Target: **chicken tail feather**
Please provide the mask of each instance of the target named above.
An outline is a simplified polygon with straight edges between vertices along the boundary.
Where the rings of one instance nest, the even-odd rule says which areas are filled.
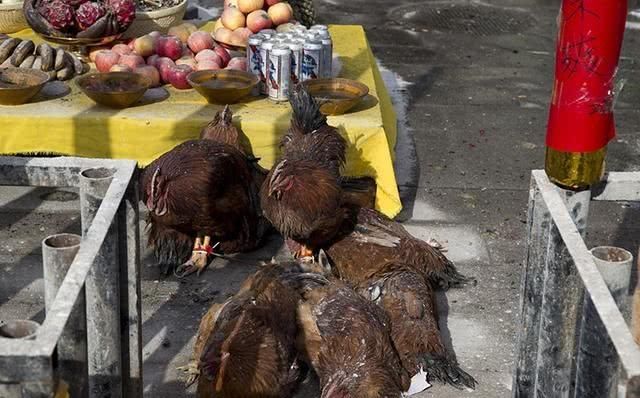
[[[297,85],[289,99],[293,112],[293,120],[303,133],[312,133],[324,126],[327,125],[327,117],[320,112],[320,105],[302,85]]]
[[[446,384],[449,384],[458,389],[462,389],[466,388],[475,389],[477,382],[473,377],[459,367],[457,363],[453,359],[440,356],[431,356],[429,355],[424,357],[422,363],[423,367],[427,373],[428,382],[436,381],[436,380]]]
[[[450,288],[458,288],[467,285],[476,285],[477,281],[475,278],[466,276],[460,273],[452,262],[447,260],[441,269],[432,269],[429,271],[428,278],[434,287],[443,288],[441,289],[447,290]]]

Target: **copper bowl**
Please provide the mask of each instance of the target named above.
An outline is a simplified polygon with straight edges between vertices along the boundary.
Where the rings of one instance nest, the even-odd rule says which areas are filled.
[[[151,84],[150,78],[131,72],[109,72],[107,73],[94,73],[85,75],[78,78],[76,83],[83,92],[94,101],[99,104],[114,108],[125,108],[130,106],[140,99],[144,94]]]
[[[234,103],[247,96],[258,83],[259,78],[251,73],[237,70],[203,70],[190,73],[187,77],[188,81],[194,89],[204,97],[209,103],[222,104],[229,104]]]
[[[18,105],[26,103],[34,97],[42,88],[49,79],[49,74],[38,70],[23,68],[0,68],[0,104],[5,105]]]
[[[304,81],[303,85],[313,97],[321,103],[321,112],[326,115],[338,115],[343,114],[352,108],[368,95],[369,90],[367,86],[357,81],[340,78],[330,78],[326,79],[316,79]]]

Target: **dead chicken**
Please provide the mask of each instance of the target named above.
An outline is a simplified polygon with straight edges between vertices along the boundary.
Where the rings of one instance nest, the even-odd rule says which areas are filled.
[[[434,289],[412,266],[396,262],[389,262],[380,267],[375,273],[360,283],[357,288],[360,294],[374,302],[383,309],[390,321],[392,341],[399,354],[405,369],[412,376],[424,371],[428,382],[438,381],[449,384],[457,388],[474,388],[477,381],[458,366],[454,357],[448,353],[443,343],[438,323],[438,314]]]
[[[299,372],[296,348],[296,310],[298,294],[287,280],[290,272],[301,272],[275,264],[268,264],[260,269],[243,283],[238,293],[222,304],[214,304],[201,321],[194,349],[194,360],[188,368],[191,375],[189,382],[198,381],[197,395],[200,398],[221,397],[229,398],[290,397],[298,384]]]
[[[334,272],[342,279],[350,283],[357,284],[367,280],[388,262],[399,262],[405,264],[430,281],[434,286],[446,288],[476,281],[459,273],[453,263],[437,248],[409,234],[401,224],[390,219],[374,209],[362,208],[356,209],[352,208],[341,229],[334,241],[324,248],[334,267]]]
[[[398,354],[391,341],[388,320],[380,308],[362,297],[341,281],[330,281],[323,276],[316,274],[303,274],[299,277],[303,299],[298,307],[298,321],[299,327],[298,346],[319,377],[322,390],[321,398],[379,398],[398,397],[409,388],[410,381],[408,373],[403,369]]]

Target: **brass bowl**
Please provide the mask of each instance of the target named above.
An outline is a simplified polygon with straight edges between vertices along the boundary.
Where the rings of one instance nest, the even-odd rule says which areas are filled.
[[[352,108],[368,95],[369,90],[367,86],[357,81],[340,78],[329,78],[325,79],[316,79],[304,81],[303,85],[313,97],[321,103],[321,112],[326,115],[338,115],[343,114]]]
[[[43,34],[36,32],[44,39],[52,43],[72,47],[96,46],[100,46],[108,44],[113,42],[121,37],[122,33],[114,35],[96,38],[81,38],[73,37],[51,36]]]
[[[131,72],[109,72],[107,73],[94,73],[85,75],[78,78],[76,83],[83,92],[94,101],[99,104],[114,108],[125,108],[130,106],[140,99],[144,94],[151,84],[150,78]]]
[[[49,74],[38,70],[23,68],[0,68],[0,104],[5,105],[18,105],[26,103],[34,97],[42,88],[49,79]]]
[[[209,103],[222,104],[229,104],[234,103],[247,96],[258,83],[259,78],[251,73],[237,70],[203,70],[190,73],[187,77],[188,81],[194,89],[204,97]]]

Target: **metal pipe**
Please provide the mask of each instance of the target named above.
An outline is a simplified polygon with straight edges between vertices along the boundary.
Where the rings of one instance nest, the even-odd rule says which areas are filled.
[[[542,294],[541,318],[538,345],[535,391],[538,396],[565,398],[573,396],[574,357],[576,346],[576,332],[582,305],[583,288],[580,277],[556,224],[552,223],[548,244]],[[589,190],[577,191],[567,190],[557,187],[567,209],[580,233],[584,234],[588,213],[591,194]]]
[[[124,394],[128,397],[142,397],[143,393],[142,374],[142,325],[140,273],[140,246],[138,201],[139,202],[137,173],[133,175],[118,213],[120,266],[121,300],[122,339],[123,355],[122,359],[124,382]]]
[[[85,397],[87,390],[87,339],[84,289],[75,301],[63,333],[58,341],[57,348],[57,354],[59,370],[59,377],[70,385],[70,392],[72,397]],[[57,234],[45,238],[42,243],[45,293],[45,307],[47,314],[55,299],[56,295],[80,247],[81,237],[75,234]]]
[[[107,234],[85,282],[86,302],[89,390],[89,396],[93,398],[118,398],[123,396],[122,381],[122,361],[120,303],[120,283],[119,278],[117,225],[110,223]],[[80,191],[82,230],[84,236],[92,223],[105,223],[105,220],[95,219],[96,214],[113,178],[115,170],[107,168],[91,168],[83,170],[80,174]]]
[[[516,351],[517,357],[513,380],[512,397],[517,398],[532,397],[535,393],[535,379],[540,321],[540,309],[542,301],[541,293],[546,254],[548,243],[551,219],[550,215],[541,196],[539,188],[532,177],[529,194],[528,217],[527,250],[521,284],[520,321]]]
[[[618,393],[617,378],[619,360],[618,355],[599,316],[596,311],[591,299],[587,294],[584,304],[580,334],[580,343],[577,357],[575,397],[616,397]],[[631,253],[621,248],[606,246],[600,246],[590,250],[595,263],[612,295],[618,307],[624,306],[628,292],[633,257]]]

